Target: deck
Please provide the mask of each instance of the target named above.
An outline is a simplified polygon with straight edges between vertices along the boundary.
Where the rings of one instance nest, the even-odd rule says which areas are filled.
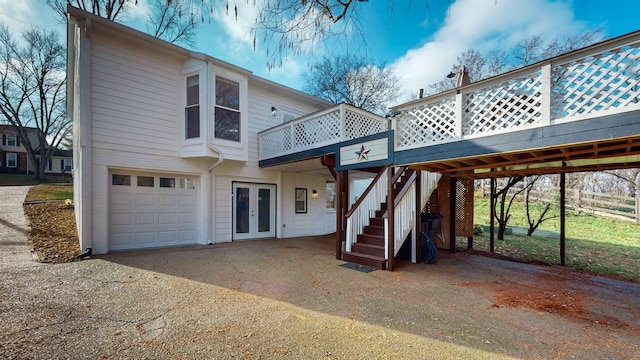
[[[456,176],[473,178],[519,174],[577,171],[640,166],[640,32],[635,32],[498,76],[449,91],[392,107],[396,115],[390,123],[394,134],[394,164]],[[313,155],[314,149],[387,130],[382,118],[372,119],[362,112],[340,105],[260,133],[260,165],[271,165],[303,158],[300,154]],[[348,112],[358,115],[349,117]]]

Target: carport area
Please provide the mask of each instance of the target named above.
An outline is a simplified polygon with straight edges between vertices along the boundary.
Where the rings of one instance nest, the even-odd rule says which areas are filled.
[[[640,285],[577,273],[565,268],[528,265],[462,253],[444,254],[434,266],[398,261],[396,271],[362,272],[341,266],[344,262],[333,258],[334,236],[231,243],[115,253],[57,266],[35,263],[24,256],[29,248],[8,247],[0,240],[2,255],[0,285],[0,358],[272,358],[427,359],[570,358],[591,359],[640,357]]]

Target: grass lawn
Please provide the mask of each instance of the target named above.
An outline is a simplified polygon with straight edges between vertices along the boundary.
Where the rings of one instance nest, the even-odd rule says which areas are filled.
[[[73,184],[41,184],[32,187],[29,191],[27,195],[25,200],[26,202],[33,201],[60,200],[73,199]]]
[[[35,185],[43,183],[65,183],[70,184],[73,182],[72,177],[68,176],[63,176],[52,174],[47,174],[45,181],[36,180],[33,174],[28,175],[26,174],[14,174],[0,173],[0,186],[16,186],[31,185]]]
[[[616,220],[585,215],[566,214],[566,264],[576,269],[598,274],[640,282],[640,225]],[[559,237],[548,238],[535,236],[515,235],[505,235],[505,241],[495,239],[495,252],[515,258],[535,260],[551,264],[559,264]],[[474,209],[474,223],[485,225],[489,223],[489,199],[476,199]],[[528,228],[524,203],[514,203],[511,211],[512,215],[508,225]],[[474,248],[478,250],[489,250],[489,234],[486,232],[479,236],[474,236]],[[559,218],[545,221],[539,228],[544,230],[559,231]],[[466,247],[466,241],[458,243],[458,247]]]

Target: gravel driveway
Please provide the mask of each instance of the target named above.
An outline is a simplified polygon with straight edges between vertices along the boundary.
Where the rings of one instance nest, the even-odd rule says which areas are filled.
[[[238,242],[215,245],[116,253],[71,263],[55,265],[34,263],[29,255],[21,206],[26,188],[0,188],[1,208],[0,229],[0,359],[104,358],[255,359],[289,358],[296,359],[461,359],[536,358],[621,359],[640,358],[640,285],[577,273],[565,268],[528,265],[460,253],[443,255],[434,266],[400,261],[396,272],[376,271],[365,273],[339,266],[344,263],[334,259],[332,236]]]

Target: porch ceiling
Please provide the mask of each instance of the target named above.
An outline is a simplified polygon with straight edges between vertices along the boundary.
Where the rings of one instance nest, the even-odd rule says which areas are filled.
[[[607,170],[611,169],[640,167],[640,134],[632,137],[572,144],[496,154],[485,154],[462,158],[448,159],[410,164],[411,168],[435,172],[450,176],[478,179],[482,178],[516,176],[524,176],[573,172]]]

